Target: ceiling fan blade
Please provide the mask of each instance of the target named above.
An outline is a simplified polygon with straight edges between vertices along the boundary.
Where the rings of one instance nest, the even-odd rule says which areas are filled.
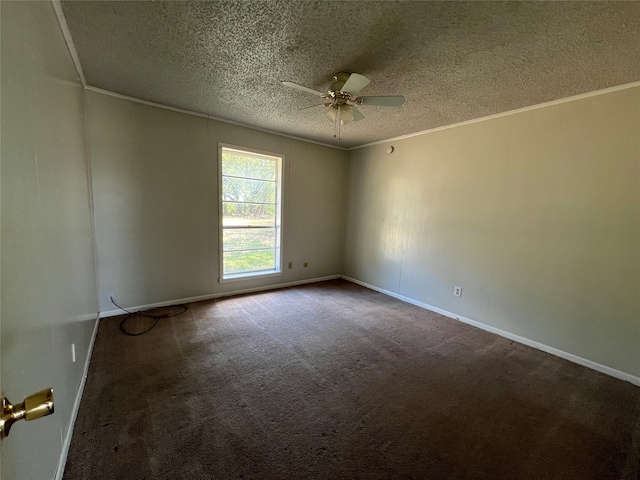
[[[357,121],[361,120],[365,118],[363,114],[354,106],[352,106],[353,117],[353,121]]]
[[[312,108],[322,106],[327,106],[324,103],[322,104],[318,104],[305,107],[299,108],[298,111]]]
[[[341,91],[349,93],[353,95],[357,95],[360,91],[370,83],[370,80],[366,77],[362,75],[356,73],[352,73],[342,87]]]
[[[281,84],[287,87],[296,89],[319,96],[324,96],[325,94],[307,87],[302,86],[292,82],[284,81]]]
[[[375,106],[398,107],[405,103],[405,98],[402,96],[364,96],[356,98],[357,105]]]

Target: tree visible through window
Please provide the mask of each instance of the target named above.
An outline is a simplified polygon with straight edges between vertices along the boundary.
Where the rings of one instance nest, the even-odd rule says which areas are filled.
[[[221,225],[221,279],[227,279],[280,272],[281,214],[282,157],[269,155],[220,146]]]

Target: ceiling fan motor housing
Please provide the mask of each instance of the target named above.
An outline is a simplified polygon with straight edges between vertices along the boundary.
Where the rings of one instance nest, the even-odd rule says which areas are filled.
[[[345,92],[335,91],[331,91],[330,94],[332,98],[334,98],[333,104],[337,106],[345,105],[348,101],[352,100],[350,95],[349,94]]]

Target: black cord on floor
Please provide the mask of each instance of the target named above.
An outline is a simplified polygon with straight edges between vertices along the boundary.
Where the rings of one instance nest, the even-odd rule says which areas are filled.
[[[120,306],[111,297],[111,301],[114,305],[128,314],[120,323],[119,328],[125,334],[129,336],[139,336],[148,332],[156,326],[161,319],[178,316],[184,314],[188,309],[187,305],[182,304],[174,306],[182,308],[182,311],[176,313],[159,315],[150,315],[143,313],[153,310],[157,310],[157,308],[141,311],[143,312],[132,312]],[[127,321],[133,316],[146,317],[155,319],[155,321],[149,328],[137,333],[132,333],[126,330],[124,326]]]

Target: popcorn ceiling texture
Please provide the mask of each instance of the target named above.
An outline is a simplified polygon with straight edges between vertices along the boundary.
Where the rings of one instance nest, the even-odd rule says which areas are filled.
[[[640,2],[319,2],[270,1],[178,2],[62,1],[62,5],[89,86],[326,143],[349,147],[446,125],[640,80]],[[335,72],[358,72],[372,79],[362,95],[405,95],[406,103],[402,108],[361,107],[365,120],[342,127],[342,141],[333,138],[333,125],[323,117],[324,108],[298,109],[319,103],[320,98],[280,86],[283,79],[325,92]]]

